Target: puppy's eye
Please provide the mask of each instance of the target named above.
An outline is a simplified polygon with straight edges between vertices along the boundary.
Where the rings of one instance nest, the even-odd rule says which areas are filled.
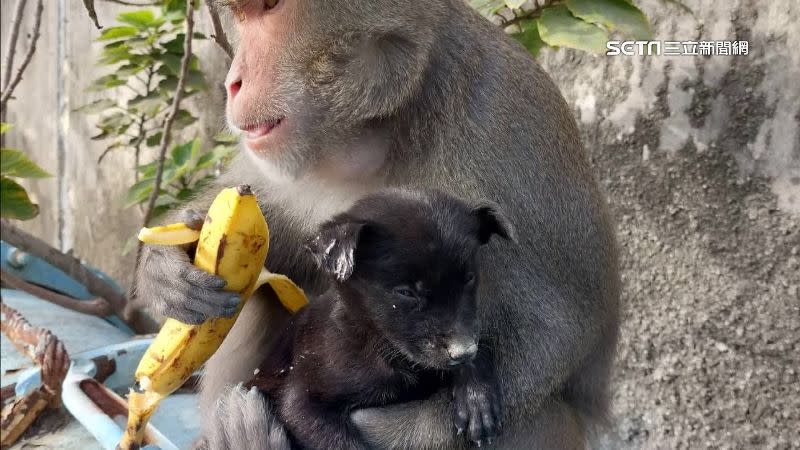
[[[475,281],[476,277],[474,272],[468,272],[465,276],[465,284],[471,284]]]
[[[273,8],[279,4],[280,0],[265,0],[264,2],[264,6],[265,10],[268,10]]]
[[[396,295],[410,299],[416,299],[417,295],[413,290],[406,286],[398,286],[393,289],[393,291]]]

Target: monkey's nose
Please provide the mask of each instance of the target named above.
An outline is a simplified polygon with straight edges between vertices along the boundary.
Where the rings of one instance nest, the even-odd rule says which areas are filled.
[[[450,343],[447,348],[448,355],[450,356],[450,364],[453,365],[460,364],[472,360],[476,355],[478,347],[474,339],[458,339],[460,340],[455,340]]]
[[[234,81],[228,84],[228,97],[231,102],[240,90],[242,86],[242,80],[243,79],[239,78]]]

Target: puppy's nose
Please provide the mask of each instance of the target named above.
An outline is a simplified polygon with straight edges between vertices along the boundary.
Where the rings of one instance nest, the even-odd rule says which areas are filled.
[[[450,364],[453,365],[460,364],[472,360],[476,355],[478,347],[474,339],[470,338],[465,339],[454,339],[448,344],[447,351],[450,358]]]

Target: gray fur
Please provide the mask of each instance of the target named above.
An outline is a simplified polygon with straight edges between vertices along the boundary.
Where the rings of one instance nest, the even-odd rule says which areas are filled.
[[[439,188],[461,198],[497,200],[517,227],[519,245],[496,241],[484,252],[480,313],[485,335],[495,345],[497,373],[506,403],[500,448],[580,448],[589,430],[605,418],[611,365],[618,332],[619,275],[613,229],[570,111],[554,84],[523,48],[473,11],[461,0],[364,0],[360,1],[298,0],[298,28],[275,63],[278,89],[265,94],[261,110],[290,114],[301,129],[272,153],[283,158],[266,163],[243,153],[228,173],[190,206],[203,211],[221,186],[248,183],[256,189],[273,234],[267,265],[271,271],[289,275],[313,295],[324,289],[311,258],[300,249],[320,222],[345,209],[361,196],[386,185]],[[453,432],[451,392],[443,392],[425,401],[355,412],[352,418],[367,439],[386,448],[459,448],[467,441]],[[226,385],[246,380],[286,319],[274,299],[253,298],[218,353],[207,366],[202,403],[209,411]],[[149,247],[138,278],[140,294],[167,315],[198,320],[205,317],[201,304],[221,306],[229,295],[188,281],[188,257],[179,250]],[[349,155],[368,143],[383,146],[387,158],[379,174],[355,178],[325,177],[319,169],[330,155]],[[242,426],[232,419],[205,425],[207,435]],[[275,168],[283,177],[266,177],[266,167]]]
[[[213,420],[217,423],[231,424],[225,427],[212,427],[205,436],[199,448],[209,450],[238,449],[245,450],[291,450],[291,445],[283,425],[277,421],[266,399],[254,388],[247,390],[240,383],[224,391],[214,406],[213,411]]]

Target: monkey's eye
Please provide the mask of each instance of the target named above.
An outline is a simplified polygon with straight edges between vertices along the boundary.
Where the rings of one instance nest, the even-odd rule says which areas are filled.
[[[393,289],[393,293],[401,297],[409,299],[417,299],[418,297],[416,293],[409,287],[404,285],[402,286],[398,286]]]
[[[265,10],[268,10],[273,8],[278,5],[278,4],[280,0],[265,0],[264,4]]]

